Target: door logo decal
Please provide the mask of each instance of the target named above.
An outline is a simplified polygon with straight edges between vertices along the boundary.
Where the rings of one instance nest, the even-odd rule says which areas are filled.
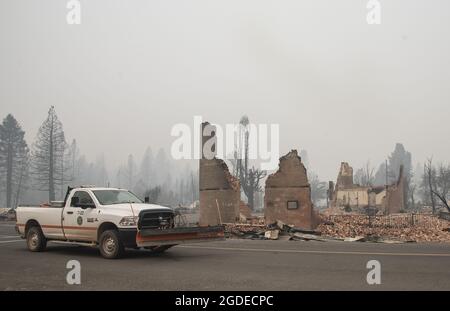
[[[77,224],[80,225],[82,225],[83,221],[83,218],[80,216],[78,216],[77,220]]]

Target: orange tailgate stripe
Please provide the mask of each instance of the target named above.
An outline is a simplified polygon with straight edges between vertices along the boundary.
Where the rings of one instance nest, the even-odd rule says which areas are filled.
[[[91,227],[73,226],[64,226],[64,227],[56,225],[41,225],[42,228],[55,229],[63,229],[61,228],[72,230],[97,230],[97,227]],[[15,224],[18,226],[25,226],[25,224]]]

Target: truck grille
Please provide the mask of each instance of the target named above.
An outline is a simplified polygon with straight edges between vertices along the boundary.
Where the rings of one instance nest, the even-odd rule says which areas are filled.
[[[146,229],[165,229],[173,227],[173,223],[174,213],[173,211],[163,210],[145,210],[140,212],[139,216],[138,227],[139,230]]]

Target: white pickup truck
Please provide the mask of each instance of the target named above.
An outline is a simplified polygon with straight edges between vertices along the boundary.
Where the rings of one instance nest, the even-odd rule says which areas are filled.
[[[16,214],[17,220],[16,229],[22,238],[26,238],[27,244],[30,251],[36,252],[45,250],[48,241],[55,241],[93,246],[99,246],[101,255],[106,258],[118,258],[123,255],[125,248],[142,248],[150,249],[155,252],[162,252],[175,245],[182,243],[198,242],[224,239],[224,230],[222,226],[199,227],[175,227],[175,213],[171,208],[145,203],[132,193],[124,189],[112,188],[83,187],[73,188],[69,187],[64,201],[38,207],[18,207]]]

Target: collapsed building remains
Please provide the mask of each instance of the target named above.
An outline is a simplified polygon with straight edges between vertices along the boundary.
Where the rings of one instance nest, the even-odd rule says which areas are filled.
[[[403,167],[401,166],[397,182],[391,185],[374,186],[362,186],[353,182],[353,168],[346,162],[342,162],[341,165],[336,184],[333,190],[333,185],[330,181],[330,187],[329,191],[332,207],[343,208],[348,211],[355,210],[357,211],[367,207],[374,207],[385,214],[398,213],[402,210],[404,210],[405,204],[404,198],[405,192],[405,183],[403,173]]]
[[[234,223],[239,220],[240,192],[240,187],[239,180],[231,175],[226,164],[223,160],[216,158],[215,137],[215,128],[207,122],[201,124],[201,142],[202,149],[199,170],[200,209],[199,222],[199,226],[215,225],[223,223]],[[209,148],[213,152],[212,156],[206,154],[205,150]]]
[[[281,221],[294,226],[306,229],[312,229],[317,226],[319,217],[314,211],[311,199],[311,189],[308,181],[306,169],[301,160],[296,150],[292,150],[286,155],[279,159],[279,170],[267,177],[265,188],[265,195],[264,200],[266,225],[277,221]]]

